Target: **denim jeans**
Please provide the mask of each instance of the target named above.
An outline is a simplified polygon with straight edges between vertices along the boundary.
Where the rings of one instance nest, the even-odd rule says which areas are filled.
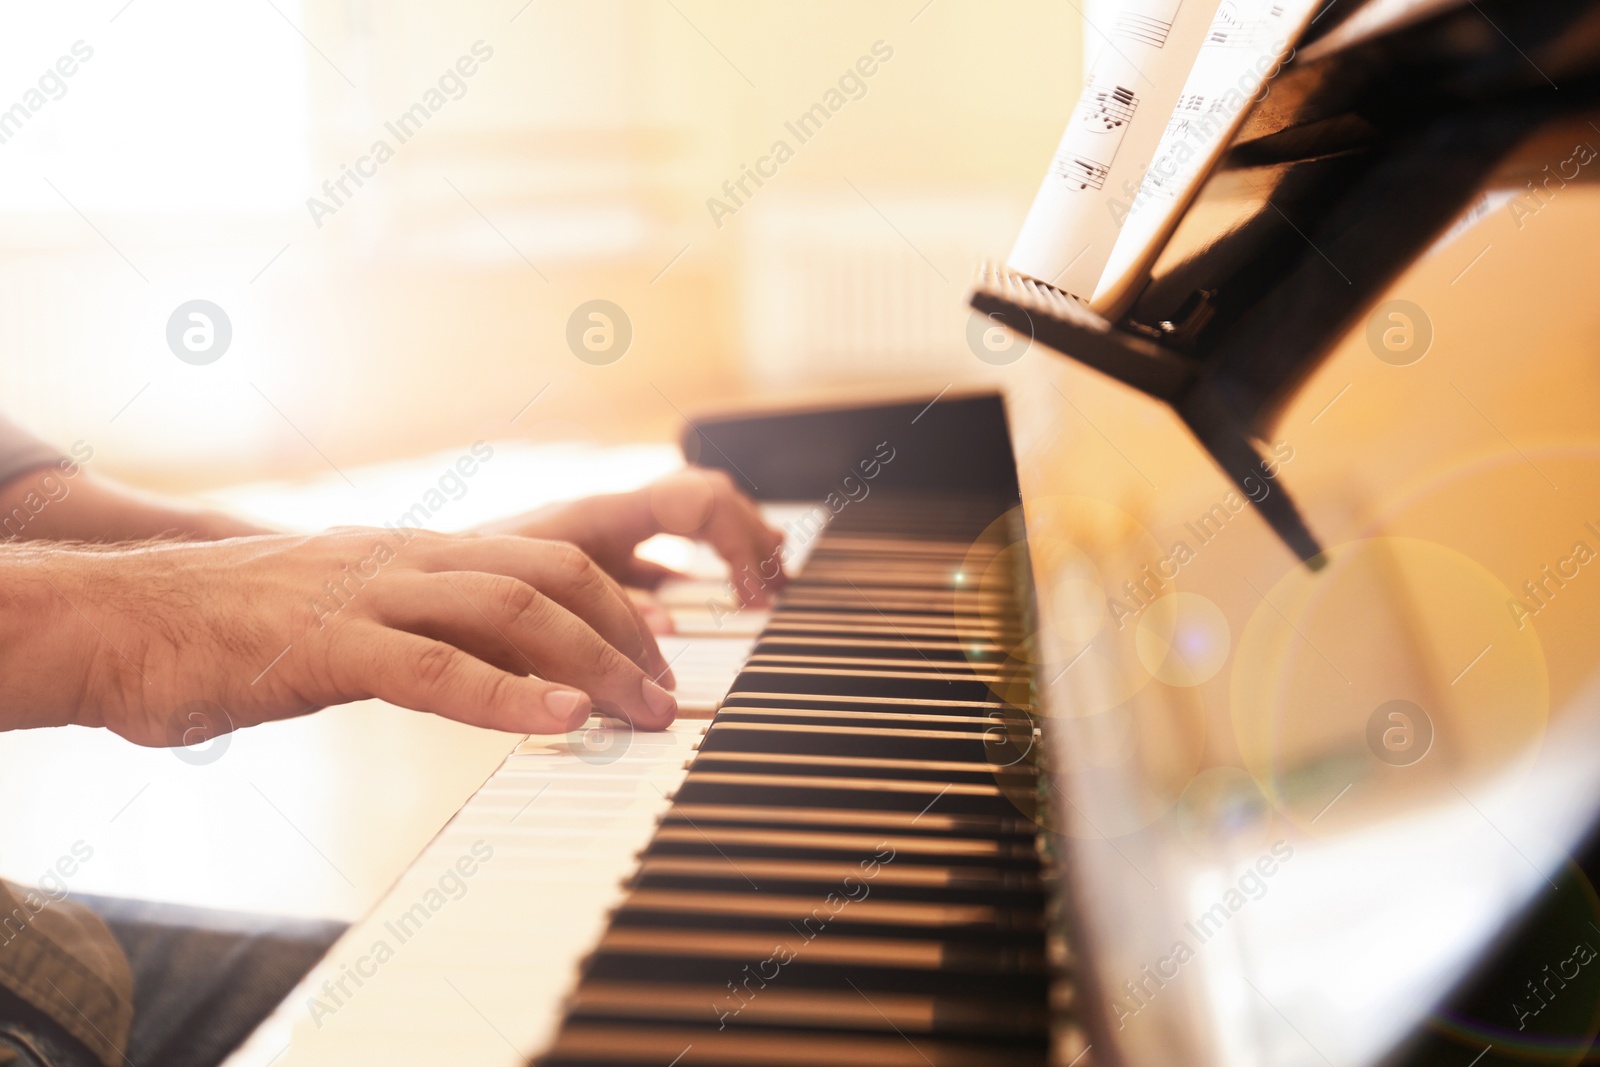
[[[107,923],[130,963],[134,981],[134,1010],[125,1067],[212,1067],[240,1044],[318,961],[347,927],[345,923],[242,914],[158,903],[76,894],[71,897],[94,911]],[[50,1019],[6,991],[0,989],[0,1065],[7,1067],[99,1067],[97,1058]]]

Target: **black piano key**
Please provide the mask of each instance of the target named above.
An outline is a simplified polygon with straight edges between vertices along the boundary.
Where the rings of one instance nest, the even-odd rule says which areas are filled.
[[[705,772],[689,775],[674,798],[683,803],[778,805],[793,805],[920,812],[934,809],[944,814],[1017,815],[1027,798],[1019,794],[1015,799],[997,784],[935,782],[857,777]]]
[[[848,523],[839,523],[830,528],[813,558],[836,554],[882,555],[892,558],[912,558],[923,557],[962,560],[974,551],[972,536],[942,541],[927,535],[932,517],[925,515],[901,524],[902,529],[896,532],[871,535],[861,528],[852,531]]]
[[[876,589],[930,590],[935,589],[961,590],[963,583],[956,578],[958,570],[955,566],[933,567],[895,567],[876,562],[845,563],[826,560],[813,560],[806,567],[803,577],[791,580],[790,588],[809,588],[815,586],[870,586]]]
[[[1005,602],[993,597],[960,595],[950,591],[924,592],[878,590],[866,591],[848,587],[799,588],[786,591],[784,598],[784,611],[800,613],[808,610],[836,613],[862,613],[872,616],[887,614],[905,614],[949,618],[959,609],[967,613],[980,613],[986,616],[999,614]]]
[[[812,828],[839,828],[855,831],[885,833],[981,836],[996,840],[1019,838],[1034,840],[1040,829],[1025,819],[970,815],[924,814],[795,807],[773,807],[677,804],[663,816],[662,824],[801,826]]]
[[[990,997],[1042,1001],[1048,996],[1045,971],[1031,973],[952,963],[941,968],[892,966],[888,961],[916,959],[914,951],[891,955],[886,946],[909,944],[903,941],[870,942],[839,938],[819,938],[806,949],[800,936],[792,934],[789,950],[800,948],[782,970],[782,988],[848,990],[851,982],[870,997],[881,993],[957,996],[979,987]],[[585,974],[595,981],[631,980],[669,985],[727,983],[742,977],[742,968],[749,967],[752,975],[783,943],[766,932],[743,935],[763,944],[749,954],[711,957],[681,954],[676,943],[655,951],[600,948],[589,959]],[[667,933],[643,928],[622,928],[611,935]],[[948,946],[967,949],[975,955],[1001,956],[1005,949],[985,954],[979,946]],[[688,931],[682,943],[704,943],[699,931]],[[829,948],[830,952],[813,955],[811,949]],[[821,954],[836,958],[837,962],[820,960]],[[859,945],[859,955],[844,950]]]
[[[628,884],[635,889],[662,888],[706,892],[805,894],[819,900],[842,887],[846,878],[862,879],[866,871],[858,861],[831,861],[747,858],[736,862],[728,857],[644,855]],[[1038,871],[963,864],[941,865],[879,865],[871,880],[873,895],[882,899],[911,900],[947,903],[1002,903],[1021,908],[1043,907],[1043,888]]]
[[[754,752],[953,761],[962,763],[1015,765],[1019,754],[1032,746],[1031,727],[1024,736],[1019,724],[1014,738],[1004,723],[990,721],[975,729],[948,729],[736,721],[721,718],[711,726],[699,747],[701,752]]]
[[[740,743],[744,734],[752,737],[751,744],[763,744],[754,734],[790,735],[794,744],[806,746],[808,734],[817,736],[817,745],[829,745],[824,736],[857,737],[870,749],[876,738],[902,737],[907,743],[915,744],[921,739],[947,739],[953,751],[958,742],[980,740],[985,732],[1020,728],[1032,722],[1024,715],[1008,715],[998,710],[985,714],[921,714],[913,712],[886,712],[849,708],[785,707],[746,706],[742,704],[721,708],[714,725],[723,728],[725,745]]]
[[[1009,657],[1006,649],[995,642],[976,639],[963,639],[958,636],[913,638],[900,635],[889,637],[817,635],[763,636],[752,649],[753,655],[784,655],[867,656],[882,658],[980,663],[1003,663]]]
[[[997,700],[971,701],[864,696],[849,694],[799,694],[783,692],[766,692],[755,689],[740,689],[737,683],[725,698],[724,705],[745,708],[874,711],[929,714],[984,715],[1003,713],[1009,716],[1021,716],[1031,710],[1029,705],[1003,702]]]
[[[709,1025],[698,1027],[623,1027],[611,1022],[576,1023],[563,1028],[552,1051],[538,1062],[544,1067],[606,1064],[612,1067],[894,1067],[1043,1067],[1046,1061],[1043,1048],[998,1045],[994,1042],[962,1043],[923,1037],[914,1043],[899,1035],[866,1035],[820,1032],[813,1030],[719,1026],[714,1018]]]
[[[632,982],[592,982],[581,987],[571,1001],[572,1017],[587,1020],[628,1019],[704,1024],[710,1010],[714,1020],[741,1026],[802,1026],[807,1028],[960,1037],[1043,1037],[1048,1016],[1044,1005],[975,995],[958,997],[876,993],[869,1002],[854,990],[787,990],[771,984],[759,997],[738,998],[723,985],[655,984]],[[729,1019],[728,1012],[736,1007],[738,1015]]]
[[[891,859],[882,862],[946,865],[953,863],[983,863],[996,868],[1037,869],[1038,855],[1031,842],[935,836],[863,834],[805,828],[739,827],[696,825],[662,825],[642,854],[646,856],[671,855],[721,856],[731,861],[743,856],[862,863],[887,854]]]
[[[981,945],[993,948],[1037,948],[1045,932],[1044,909],[976,904],[899,900],[867,896],[871,885],[859,881],[852,886],[859,899],[813,897],[655,889],[635,891],[626,903],[613,911],[610,921],[615,928],[642,928],[692,931],[758,933],[770,938],[817,937],[865,939],[874,942],[890,939],[934,940],[947,945]]]
[[[1016,995],[1042,995],[1047,970],[1042,943],[1026,946],[903,938],[853,938],[828,935],[828,927],[798,928],[776,938],[770,932],[618,926],[610,927],[588,960],[585,973],[599,979],[639,979],[664,982],[738,980],[744,967],[753,967],[776,954],[790,956],[781,967],[785,987],[841,987],[847,978],[866,989],[930,993],[957,991],[982,981],[993,993],[1008,991]]]
[[[1044,914],[1038,910],[992,905],[874,899],[870,894],[870,883],[858,880],[855,891],[860,895],[830,906],[815,896],[770,894],[709,893],[662,889],[635,891],[614,913],[642,926],[648,917],[663,916],[694,920],[700,925],[718,926],[724,921],[749,919],[780,924],[784,927],[809,918],[830,927],[857,932],[864,928],[891,929],[921,937],[947,939],[956,931],[967,931],[997,936],[1019,931],[1039,933]]]
[[[1007,680],[997,675],[957,679],[933,673],[891,673],[860,670],[810,670],[773,666],[756,666],[743,669],[734,682],[733,691],[751,690],[799,694],[842,694],[891,698],[973,701],[994,700],[996,695],[988,678],[996,685],[1004,685]]]
[[[1034,776],[1031,767],[945,761],[759,752],[707,752],[696,759],[690,780],[698,774],[717,773],[804,776],[828,775],[866,777],[885,782],[912,781],[949,785],[998,783],[1009,789],[1024,788]]]
[[[988,715],[922,714],[898,712],[880,712],[850,708],[833,709],[730,706],[725,704],[718,712],[716,723],[723,725],[742,724],[801,725],[848,727],[876,727],[892,729],[928,729],[954,734],[979,735],[992,730],[1020,731],[1033,729],[1033,720],[1022,714],[1007,716],[998,710]]]
[[[882,613],[876,614],[791,610],[786,609],[775,616],[762,636],[822,634],[847,639],[850,635],[885,638],[912,638],[985,639],[1000,642],[1007,638],[1021,637],[1021,626],[1012,621],[995,619],[957,619],[949,616]]]
[[[963,658],[934,661],[925,657],[889,657],[874,655],[779,654],[754,651],[747,661],[747,667],[780,667],[806,671],[829,670],[860,670],[893,674],[928,674],[952,679],[993,677],[1002,668],[1002,664],[974,662]]]

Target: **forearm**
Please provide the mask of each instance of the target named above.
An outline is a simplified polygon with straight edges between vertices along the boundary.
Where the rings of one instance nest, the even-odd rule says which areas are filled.
[[[68,460],[58,464],[32,470],[0,485],[0,541],[43,540],[109,543],[167,537],[209,541],[273,531],[222,512],[193,507],[143,494],[90,474]]]

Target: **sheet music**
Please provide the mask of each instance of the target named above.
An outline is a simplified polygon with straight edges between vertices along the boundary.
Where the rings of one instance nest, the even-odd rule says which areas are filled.
[[[1157,48],[1164,46],[1172,27],[1171,20],[1134,12],[1125,12],[1118,15],[1115,26],[1115,33],[1147,44]]]
[[[1097,312],[1114,313],[1131,284],[1142,278],[1181,212],[1231,139],[1254,100],[1260,97],[1315,11],[1315,0],[1224,0],[1218,7],[1157,146],[1135,192],[1112,207],[1121,232],[1094,290],[1092,303]]]
[[[1085,299],[1092,296],[1112,255],[1122,228],[1110,206],[1132,195],[1154,155],[1190,69],[1200,51],[1222,0],[1126,0],[1118,13],[1009,258],[1013,268]]]

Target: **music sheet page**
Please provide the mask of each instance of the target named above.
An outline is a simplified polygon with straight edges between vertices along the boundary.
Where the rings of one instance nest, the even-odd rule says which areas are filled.
[[[1316,9],[1315,0],[1224,0],[1218,9],[1157,146],[1134,195],[1121,197],[1110,207],[1122,230],[1093,295],[1093,307],[1103,314],[1114,314],[1130,287],[1141,281],[1206,175],[1218,161],[1255,100],[1268,91],[1268,82],[1285,61]]]
[[[1313,16],[1315,0],[1128,0],[1120,8],[1008,261],[1010,267],[1090,303],[1101,314],[1114,314],[1145,273],[1198,188]]]
[[[1220,4],[1220,0],[1128,0],[1119,10],[1009,258],[1010,267],[1086,300],[1093,296],[1123,229],[1110,205],[1134,194],[1156,150]]]

